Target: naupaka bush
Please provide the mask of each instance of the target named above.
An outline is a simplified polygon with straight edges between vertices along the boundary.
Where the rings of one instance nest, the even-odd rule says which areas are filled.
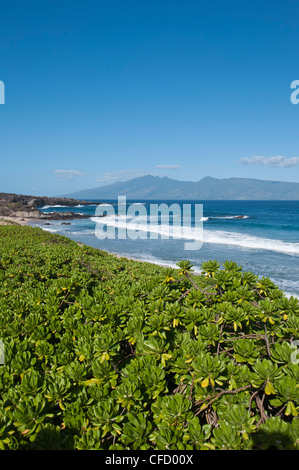
[[[293,342],[298,340],[299,314],[298,300],[292,297],[288,300],[270,279],[246,272],[232,260],[221,265],[215,260],[203,262],[201,275],[193,276],[191,262],[179,261],[177,270],[120,258],[33,227],[1,226],[0,233],[0,338],[4,345],[5,361],[0,367],[0,449],[173,449],[299,449],[299,391],[299,367]]]

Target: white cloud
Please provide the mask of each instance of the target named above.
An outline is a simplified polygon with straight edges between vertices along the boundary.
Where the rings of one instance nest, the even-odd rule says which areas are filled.
[[[274,167],[285,168],[291,167],[299,165],[299,157],[292,157],[288,158],[284,156],[274,156],[270,157],[260,156],[255,156],[251,157],[243,158],[239,160],[242,164],[249,165],[262,165],[270,167]]]
[[[57,178],[58,179],[62,181],[73,181],[75,177],[80,177],[85,175],[85,173],[75,170],[69,170],[55,169],[54,172]]]
[[[156,165],[156,168],[160,169],[173,170],[181,168],[181,165],[173,164],[169,165],[165,164],[161,165]]]

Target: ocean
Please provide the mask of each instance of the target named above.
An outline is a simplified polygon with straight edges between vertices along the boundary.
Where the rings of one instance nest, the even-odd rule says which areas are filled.
[[[89,215],[87,219],[76,219],[69,221],[53,220],[30,223],[51,232],[62,234],[74,240],[96,248],[127,257],[176,268],[176,263],[181,260],[189,260],[193,265],[194,272],[200,272],[201,263],[210,260],[217,260],[221,264],[228,259],[234,261],[246,271],[250,271],[260,277],[269,277],[288,296],[299,297],[299,201],[142,201],[138,204],[134,201],[126,201],[120,206],[117,201],[107,200],[108,216],[98,218],[98,205],[80,205],[73,208],[58,206],[46,206],[39,208],[42,212],[71,211]],[[175,213],[170,219],[170,228],[168,219],[159,219],[153,224],[149,216],[154,206],[163,204],[168,208],[174,203],[181,213],[188,206],[191,210],[191,216],[182,234],[180,212]],[[196,207],[203,208],[199,224]],[[192,240],[197,240],[197,244],[192,245]],[[131,228],[126,233],[125,228]],[[139,208],[139,212],[134,212]]]

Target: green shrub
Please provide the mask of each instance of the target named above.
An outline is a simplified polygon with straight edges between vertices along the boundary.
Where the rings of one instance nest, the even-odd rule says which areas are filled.
[[[226,261],[222,266],[214,260],[203,263],[201,275],[194,276],[190,261],[180,261],[176,270],[119,258],[34,227],[1,226],[0,232],[0,339],[4,343],[5,363],[0,366],[0,449],[133,449],[183,450],[254,449],[299,449],[299,367],[293,342],[299,339],[299,302],[294,298],[287,299],[271,280],[244,271],[234,261]]]

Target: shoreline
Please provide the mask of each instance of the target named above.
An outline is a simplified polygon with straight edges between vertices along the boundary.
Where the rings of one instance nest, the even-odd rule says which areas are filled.
[[[37,226],[43,230],[47,231],[43,226],[47,219],[42,220],[38,218],[26,218],[18,216],[0,216],[0,226],[8,225],[27,226]],[[146,260],[129,256],[124,255],[114,252],[112,252],[94,247],[95,246],[87,245],[85,242],[84,245],[106,252],[106,253],[119,259],[124,259],[130,261],[155,265],[163,268],[176,269],[180,269],[176,266],[170,265],[165,263],[151,260]],[[299,297],[296,293],[292,292],[286,291],[280,287],[284,294],[288,298],[293,297],[299,299]],[[197,276],[202,274],[201,270],[195,269],[192,274]],[[77,241],[66,235],[63,235],[67,238],[74,241],[79,245],[82,245],[82,243]],[[66,219],[68,223],[76,219]],[[61,222],[62,222],[61,218],[56,220]]]
[[[105,250],[101,250],[104,251],[110,255],[120,259],[124,259],[133,261],[135,262],[146,263],[159,266],[160,267],[172,269],[179,269],[179,267],[175,267],[160,263],[152,261],[144,260],[139,258],[135,258],[119,254],[114,252],[110,252]],[[198,272],[196,272],[196,274],[201,274]]]
[[[79,242],[66,235],[62,235],[69,239],[76,242],[79,246],[83,246],[84,245],[89,246],[100,251],[103,251],[110,255],[115,257],[119,259],[125,259],[131,261],[142,263],[146,263],[159,266],[160,267],[165,268],[176,269],[180,269],[176,266],[171,266],[168,264],[151,261],[133,257],[124,255],[114,252],[112,252],[98,248],[94,247],[95,246],[88,245],[85,243]],[[37,226],[43,230],[47,231],[47,229],[44,229],[40,219],[27,219],[26,221],[22,220],[22,224],[21,222],[20,225],[28,225],[32,224],[37,224],[32,226]],[[192,273],[196,275],[201,275],[201,271],[197,270],[196,270]],[[71,219],[73,220],[68,220],[68,222],[70,222],[76,219]],[[11,217],[11,219],[17,219],[12,217]]]
[[[0,225],[16,225],[25,226],[31,222],[35,222],[39,220],[39,219],[29,218],[10,216],[0,216]]]

